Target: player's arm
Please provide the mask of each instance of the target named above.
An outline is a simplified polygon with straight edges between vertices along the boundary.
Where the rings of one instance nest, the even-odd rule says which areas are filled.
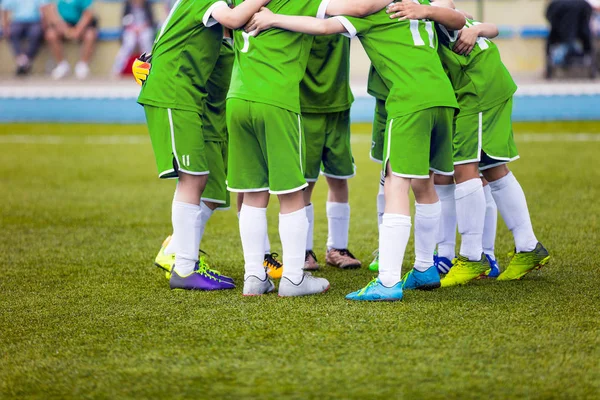
[[[457,30],[463,28],[466,22],[465,18],[463,14],[453,9],[446,6],[432,6],[415,3],[411,0],[405,0],[400,3],[393,3],[388,7],[387,12],[391,14],[389,18],[403,20],[407,19],[414,20],[428,19],[441,24],[447,28],[453,30]]]
[[[467,55],[471,52],[477,41],[480,37],[484,37],[490,39],[497,37],[499,33],[499,31],[495,24],[488,23],[474,23],[472,26],[464,28],[458,32],[458,37],[452,51],[458,54]]]
[[[272,28],[278,28],[290,31],[314,35],[327,35],[339,33],[343,33],[347,31],[343,24],[336,18],[323,19],[305,16],[295,16],[275,14],[266,8],[262,8],[259,12],[254,15],[245,27],[246,32],[250,32],[252,35],[256,35],[262,31]]]
[[[222,25],[230,29],[236,29],[240,28],[246,24],[254,14],[258,12],[262,7],[269,3],[270,0],[246,0],[234,8],[230,8],[225,6],[218,7],[213,10],[211,14],[204,16],[206,26],[206,20],[211,16]]]
[[[324,2],[321,4],[326,4],[326,14],[332,16],[342,16],[363,17],[372,14],[381,10],[390,4],[391,0],[329,0],[328,4]]]

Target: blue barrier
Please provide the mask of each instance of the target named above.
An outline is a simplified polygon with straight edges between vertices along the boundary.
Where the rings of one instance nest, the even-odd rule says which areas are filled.
[[[6,123],[13,122],[53,122],[76,123],[145,123],[143,108],[132,98],[118,98],[110,99],[96,98],[86,99],[64,98],[60,99],[52,98],[33,99],[29,98],[0,98],[0,122]],[[593,95],[553,95],[515,96],[513,114],[513,121],[557,121],[580,120],[600,120],[600,94]],[[357,97],[351,111],[351,117],[354,122],[371,122],[373,118],[374,106],[373,97]]]

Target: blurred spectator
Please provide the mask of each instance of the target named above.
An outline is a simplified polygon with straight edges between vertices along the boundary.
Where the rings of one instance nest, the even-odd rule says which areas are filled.
[[[548,59],[546,77],[550,78],[553,74],[553,67],[558,66],[569,66],[579,59],[585,66],[590,68],[590,76],[594,77],[596,73],[595,61],[593,57],[594,49],[593,36],[591,31],[590,24],[593,9],[591,3],[585,0],[554,0],[547,6],[546,17],[551,26],[550,33],[547,42],[547,51]]]
[[[122,40],[122,45],[116,57],[113,67],[112,74],[116,76],[120,75],[128,62],[130,57],[138,47],[140,53],[149,53],[152,49],[154,38],[154,20],[151,5],[147,0],[125,0],[122,22],[123,27]]]
[[[17,75],[24,75],[30,72],[32,63],[34,58],[37,54],[43,38],[41,8],[45,6],[49,0],[4,0],[1,4],[0,12],[2,13],[3,36],[10,40],[15,57]]]
[[[50,47],[57,64],[56,68],[52,72],[53,79],[61,79],[70,73],[71,68],[65,57],[64,51],[63,40],[78,40],[82,45],[80,61],[75,66],[75,74],[78,79],[85,79],[89,74],[89,63],[93,53],[97,36],[97,21],[94,16],[91,7],[93,0],[56,0],[56,5],[50,21],[45,33],[45,37]]]

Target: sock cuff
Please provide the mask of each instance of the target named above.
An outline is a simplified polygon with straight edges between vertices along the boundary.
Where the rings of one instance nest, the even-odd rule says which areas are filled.
[[[350,212],[350,207],[349,203],[326,202],[326,206],[327,216],[335,218],[349,218]]]
[[[173,203],[174,206],[191,210],[198,211],[200,210],[200,206],[196,204],[188,203],[174,200]]]
[[[456,185],[455,194],[455,199],[460,199],[469,195],[479,190],[482,190],[483,188],[482,182],[480,178],[475,178]]]
[[[495,181],[489,182],[489,185],[491,189],[491,191],[496,191],[500,190],[504,188],[513,182],[517,181],[515,177],[510,170],[509,173],[505,176]]]
[[[433,217],[437,218],[441,213],[441,203],[439,200],[435,203],[431,204],[422,204],[415,202],[416,215],[424,217]]]
[[[241,208],[240,213],[259,215],[266,215],[267,208],[263,208],[255,207],[244,204],[243,203]]]
[[[406,226],[411,227],[411,217],[407,215],[400,214],[384,213],[382,217],[382,225],[391,226]]]
[[[280,213],[279,218],[280,222],[283,220],[289,219],[298,218],[298,216],[303,216],[306,218],[307,213],[306,212],[306,207],[293,212],[284,214]]]
[[[448,185],[434,185],[437,194],[440,199],[444,199],[452,197],[454,197],[454,193],[456,188],[456,184],[452,184]]]

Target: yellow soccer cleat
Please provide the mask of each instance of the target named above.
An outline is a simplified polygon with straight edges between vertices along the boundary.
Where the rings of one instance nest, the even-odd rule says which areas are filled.
[[[459,255],[456,259],[453,260],[453,266],[449,271],[445,277],[441,279],[441,287],[447,287],[466,284],[471,281],[487,273],[490,269],[489,263],[486,257],[482,255],[481,261],[470,261],[465,257]]]
[[[172,237],[169,235],[163,242],[161,248],[158,253],[155,259],[155,265],[165,271],[165,275],[167,279],[170,279],[172,269],[175,262],[175,253],[167,254],[165,251],[170,242]]]
[[[268,275],[273,279],[279,279],[282,277],[283,267],[282,263],[277,259],[278,255],[277,253],[269,253],[265,255],[263,264],[267,271]]]
[[[516,280],[520,279],[528,273],[534,270],[539,269],[548,263],[550,259],[550,256],[547,250],[542,244],[538,242],[535,248],[530,252],[520,252],[513,255],[507,269],[500,274],[497,279],[499,281],[503,281]]]

